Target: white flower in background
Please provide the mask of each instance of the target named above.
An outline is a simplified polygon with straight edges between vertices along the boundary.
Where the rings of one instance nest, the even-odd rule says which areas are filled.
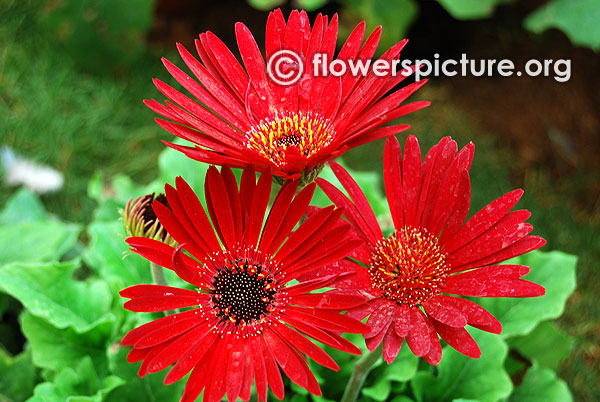
[[[4,180],[7,186],[17,186],[21,185],[37,193],[46,193],[59,190],[64,185],[64,178],[62,174],[54,169],[46,166],[42,166],[27,160],[15,154],[11,148],[4,146],[0,153],[0,157],[4,171]]]

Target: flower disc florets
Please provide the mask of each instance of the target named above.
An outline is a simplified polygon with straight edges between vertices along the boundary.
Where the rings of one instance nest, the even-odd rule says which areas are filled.
[[[336,136],[331,122],[327,119],[318,114],[310,112],[306,113],[301,112],[295,113],[278,113],[273,117],[267,117],[251,128],[246,135],[248,148],[256,151],[278,167],[282,166],[288,162],[286,157],[290,152],[290,148],[295,148],[296,154],[308,159],[328,146]]]
[[[224,263],[222,269],[215,274],[212,284],[213,288],[210,292],[211,296],[211,303],[217,316],[223,321],[229,321],[238,325],[247,325],[263,319],[267,315],[275,309],[278,286],[274,278],[262,264],[246,258],[240,258]]]
[[[447,256],[438,244],[437,239],[424,228],[404,228],[379,241],[371,251],[370,275],[373,286],[380,289],[387,298],[412,307],[418,305],[439,294],[448,275],[449,266],[446,262]]]

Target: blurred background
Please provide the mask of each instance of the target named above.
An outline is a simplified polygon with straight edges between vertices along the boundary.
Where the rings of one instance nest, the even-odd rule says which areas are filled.
[[[596,301],[600,291],[600,60],[600,0],[450,0],[428,1],[404,0],[298,0],[294,2],[278,0],[221,1],[195,0],[0,0],[0,140],[4,179],[0,185],[0,208],[27,181],[9,175],[17,159],[52,168],[65,178],[60,189],[40,195],[46,209],[63,220],[85,224],[91,220],[95,201],[87,195],[88,183],[98,171],[107,179],[122,172],[138,183],[148,183],[158,175],[157,156],[165,148],[159,140],[172,138],[153,122],[153,113],[142,105],[142,98],[162,98],[152,84],[151,77],[173,82],[159,60],[162,55],[182,66],[175,50],[175,41],[191,47],[199,32],[211,30],[237,54],[233,27],[236,21],[245,21],[261,45],[268,10],[281,6],[286,16],[293,7],[306,8],[312,21],[317,12],[340,15],[340,40],[344,40],[357,23],[366,19],[368,32],[383,24],[382,51],[404,37],[411,39],[402,56],[409,59],[458,58],[464,52],[472,59],[511,59],[518,66],[530,59],[571,59],[571,80],[561,83],[551,77],[436,77],[415,95],[420,100],[431,100],[433,105],[404,119],[426,150],[443,136],[452,135],[461,146],[472,140],[477,146],[472,170],[473,212],[512,188],[521,187],[527,191],[519,206],[531,210],[535,232],[549,240],[545,250],[557,249],[579,256],[577,287],[557,325],[571,338],[572,352],[560,365],[558,375],[567,382],[577,401],[600,401],[600,304]],[[12,298],[2,300],[0,332],[1,343],[8,352],[15,354],[24,346],[17,319],[21,306]],[[351,151],[343,158],[352,168],[381,172],[382,140]],[[51,180],[62,180],[52,171],[42,171]]]

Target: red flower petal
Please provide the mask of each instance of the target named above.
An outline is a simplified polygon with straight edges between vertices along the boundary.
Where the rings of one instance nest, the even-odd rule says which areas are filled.
[[[436,320],[431,320],[431,322],[440,336],[452,347],[461,353],[472,358],[479,358],[482,353],[476,343],[469,333],[463,328],[457,328],[448,326]]]

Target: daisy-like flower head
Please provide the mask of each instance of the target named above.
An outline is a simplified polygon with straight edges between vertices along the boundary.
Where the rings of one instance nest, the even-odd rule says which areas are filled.
[[[469,209],[471,192],[469,170],[474,150],[472,142],[457,153],[457,144],[447,136],[429,151],[423,162],[416,137],[408,136],[403,156],[397,139],[393,136],[387,139],[384,154],[384,180],[387,198],[395,230],[388,237],[384,235],[366,198],[356,183],[342,167],[331,161],[331,167],[350,198],[325,180],[317,179],[318,184],[338,207],[344,207],[344,214],[365,244],[351,255],[365,266],[346,260],[330,269],[341,272],[354,272],[353,277],[341,279],[334,284],[340,294],[368,296],[369,302],[350,311],[348,315],[360,319],[367,317],[371,331],[364,335],[367,347],[372,351],[383,341],[383,357],[389,364],[395,359],[404,340],[415,355],[424,357],[430,364],[439,364],[442,352],[438,334],[452,347],[470,357],[476,358],[481,355],[477,344],[465,329],[466,324],[493,333],[501,333],[501,325],[495,317],[474,302],[451,295],[478,297],[533,297],[544,295],[544,287],[519,278],[530,272],[528,266],[495,264],[538,248],[545,244],[544,238],[528,235],[533,227],[525,222],[531,214],[525,210],[510,211],[523,194],[523,190],[515,190],[495,200],[464,223]]]
[[[169,72],[195,99],[189,97],[159,80],[154,80],[155,85],[168,99],[164,105],[154,100],[145,101],[146,105],[166,119],[156,118],[157,123],[171,133],[194,143],[195,147],[166,143],[196,160],[213,164],[240,167],[251,165],[261,171],[270,167],[275,175],[284,178],[315,177],[324,162],[335,158],[350,148],[405,130],[407,125],[381,126],[385,123],[427,106],[430,102],[418,102],[402,105],[403,101],[424,84],[425,80],[407,86],[383,98],[413,70],[384,77],[377,76],[372,71],[365,75],[324,76],[312,67],[314,55],[320,54],[323,60],[333,61],[339,21],[336,14],[329,22],[327,16],[318,15],[312,27],[305,11],[292,11],[287,22],[279,8],[269,14],[266,27],[266,63],[253,36],[244,24],[236,23],[235,30],[243,67],[223,42],[211,32],[202,33],[195,43],[200,62],[181,45],[177,45],[180,55],[192,74],[193,78],[164,58],[163,62]],[[356,27],[340,50],[337,58],[344,61],[353,60],[371,61],[381,36],[380,26],[363,42],[366,27],[363,22]],[[283,75],[298,72],[298,79],[290,85],[283,85],[268,72],[267,63],[272,60]],[[381,55],[381,60],[388,62],[397,61],[401,50],[406,43],[405,39]],[[287,58],[280,56],[282,51],[294,56]]]
[[[185,310],[145,324],[131,331],[123,338],[122,344],[134,346],[128,357],[129,362],[143,361],[139,370],[139,376],[162,370],[175,363],[164,380],[169,385],[191,372],[181,401],[194,401],[203,389],[206,402],[221,401],[226,392],[228,400],[249,400],[253,381],[259,401],[266,400],[268,387],[280,400],[285,396],[280,367],[292,381],[319,396],[320,388],[307,363],[305,356],[329,368],[339,369],[331,357],[307,337],[344,351],[359,354],[360,350],[339,335],[344,332],[361,333],[368,331],[367,325],[336,312],[357,306],[364,302],[364,297],[309,292],[328,286],[339,275],[318,275],[312,280],[293,285],[289,283],[305,272],[339,260],[361,244],[349,226],[340,219],[341,210],[330,207],[311,217],[293,230],[308,207],[315,188],[314,182],[296,194],[298,181],[289,181],[281,188],[263,225],[270,194],[272,178],[267,170],[256,183],[254,170],[244,169],[239,188],[232,170],[224,167],[220,173],[212,166],[206,176],[205,195],[209,218],[200,202],[189,186],[180,177],[176,181],[176,188],[166,185],[166,195],[170,208],[157,201],[153,204],[156,215],[165,229],[180,246],[176,249],[160,241],[141,237],[131,237],[126,240],[133,251],[153,262],[173,271],[190,285],[190,289],[153,285],[136,285],[123,290],[120,294],[129,299],[123,307],[135,312],[153,312],[181,309]]]

